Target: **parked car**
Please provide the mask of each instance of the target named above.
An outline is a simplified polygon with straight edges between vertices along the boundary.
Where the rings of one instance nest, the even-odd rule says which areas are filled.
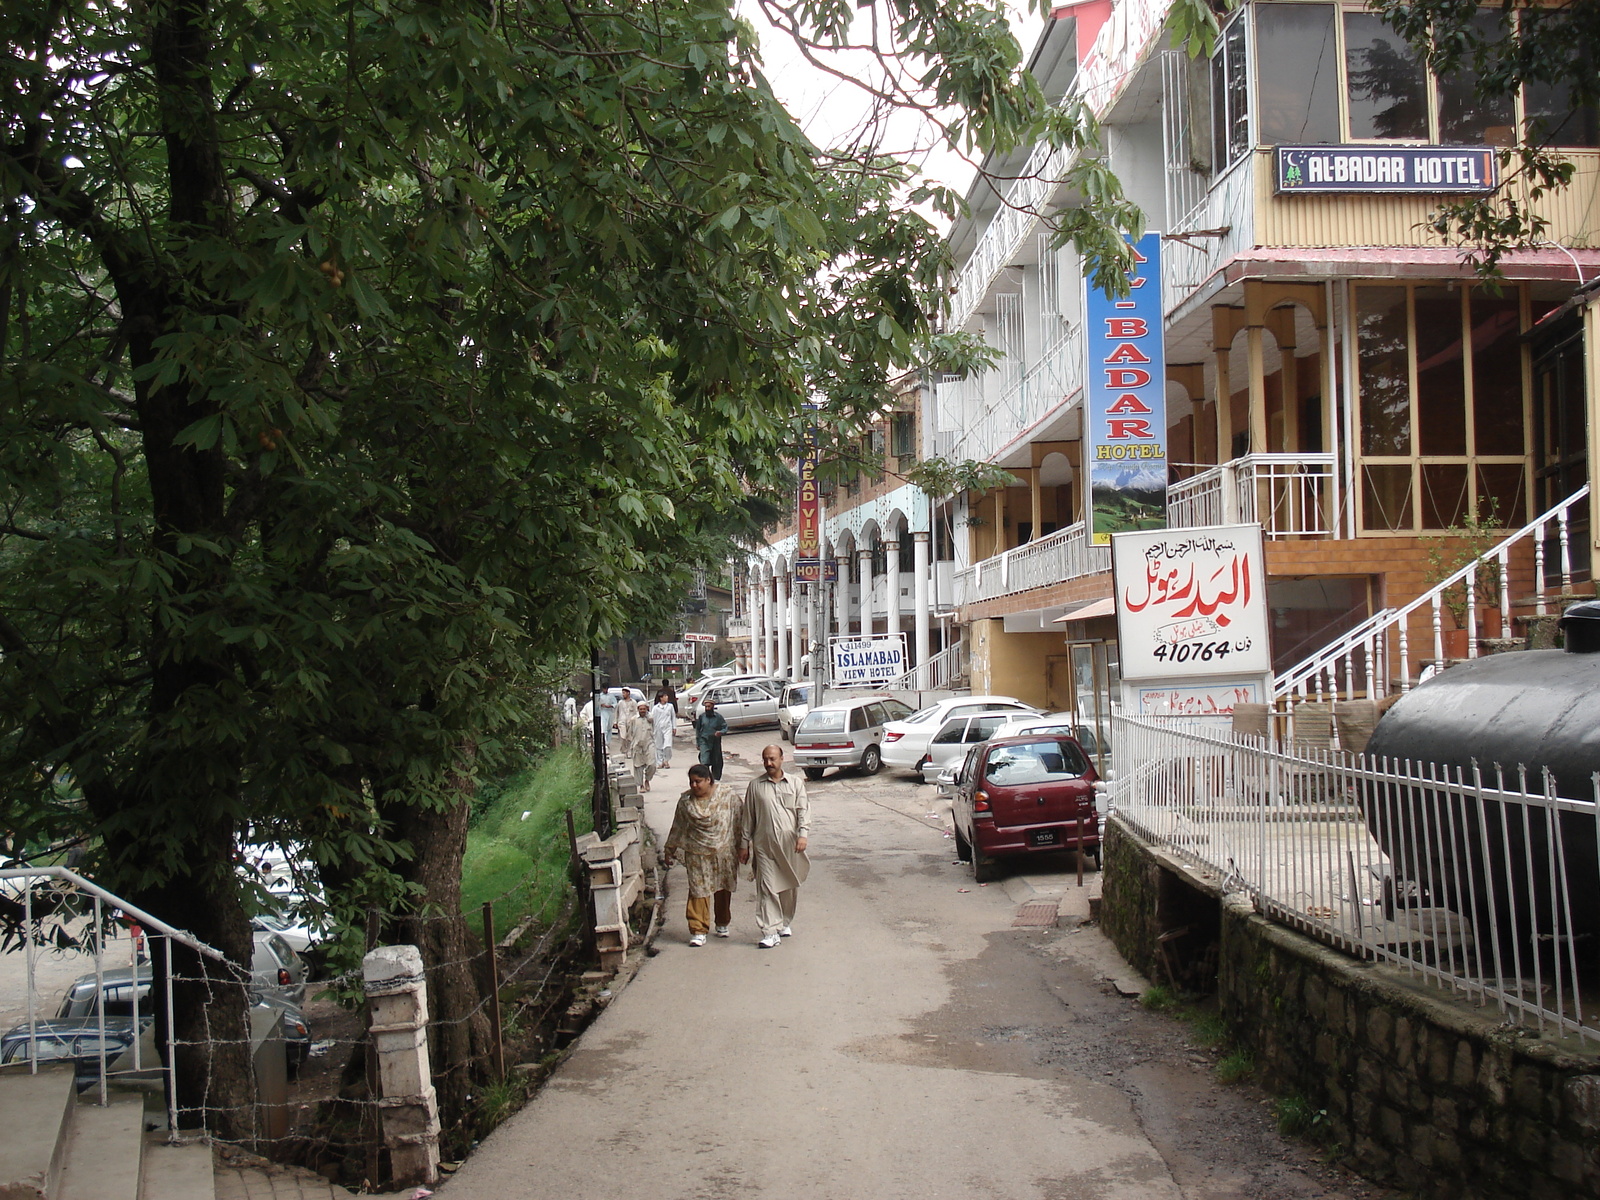
[[[975,880],[988,883],[996,874],[997,860],[1071,848],[1092,858],[1098,869],[1100,852],[1094,785],[1097,777],[1086,753],[1074,738],[1063,735],[1026,734],[1014,737],[993,739],[971,748],[956,775],[952,803],[954,831],[958,859],[972,864]]]
[[[276,932],[258,929],[253,931],[254,948],[250,989],[252,998],[279,1004],[287,1003],[298,1007],[303,1004],[308,982],[308,971],[304,962],[284,938]]]
[[[1064,734],[1075,738],[1091,759],[1100,751],[1100,744],[1092,727],[1082,723],[1074,712],[1041,715],[1009,713],[1003,722],[989,730],[987,738],[1004,738],[1026,733]],[[944,782],[944,776],[957,766],[966,752],[964,748],[956,752],[944,755],[931,752],[922,769],[923,780],[927,783]],[[985,740],[968,736],[968,742]],[[1109,741],[1103,748],[1109,752]]]
[[[778,712],[778,721],[783,740],[792,740],[795,729],[808,712],[812,693],[812,685],[808,683],[786,685],[780,698]]]
[[[943,771],[963,758],[972,745],[988,740],[1016,714],[1014,709],[1006,709],[985,713],[955,715],[947,719],[930,740],[923,757],[921,771],[924,782],[934,782]]]
[[[940,732],[950,717],[998,712],[1036,714],[1039,710],[1013,697],[992,695],[988,696],[961,696],[940,701],[891,724],[885,733],[883,762],[918,775],[932,738]]]
[[[108,1016],[101,1031],[99,1017],[47,1018],[35,1022],[30,1048],[30,1028],[25,1022],[0,1035],[0,1065],[28,1062],[32,1058],[40,1063],[73,1060],[76,1090],[82,1092],[98,1080],[102,1047],[109,1065],[132,1046],[135,1039],[135,1023],[132,1016]],[[147,1014],[138,1020],[141,1029],[150,1024],[153,1018]]]
[[[701,679],[677,693],[679,716],[692,720],[699,712],[703,698],[712,689],[748,684],[768,691],[775,697],[781,693],[783,682],[766,675],[745,674],[728,677]],[[720,708],[723,702],[720,698],[718,702]]]
[[[774,681],[763,679],[748,679],[741,681],[715,685],[704,692],[693,704],[688,714],[691,719],[699,713],[705,699],[714,699],[717,708],[732,729],[777,725],[780,688]]]
[[[910,707],[892,697],[859,697],[849,700],[820,706],[810,710],[794,731],[794,759],[811,781],[821,779],[828,767],[853,767],[868,775],[875,774],[881,767],[884,730],[889,723],[910,715]]]

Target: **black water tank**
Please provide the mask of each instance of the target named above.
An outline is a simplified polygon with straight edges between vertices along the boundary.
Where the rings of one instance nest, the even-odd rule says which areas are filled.
[[[1600,602],[1591,601],[1569,607],[1562,619],[1565,650],[1509,652],[1459,663],[1400,698],[1381,718],[1365,751],[1369,757],[1437,764],[1464,771],[1469,780],[1475,763],[1489,786],[1503,770],[1508,790],[1519,790],[1519,771],[1525,768],[1528,791],[1543,792],[1543,771],[1549,770],[1558,796],[1593,803],[1593,775],[1600,770]],[[1523,916],[1529,904],[1540,906],[1543,932],[1549,933],[1552,846],[1541,815],[1524,822],[1522,807],[1494,804],[1460,803],[1450,793],[1426,788],[1372,787],[1365,797],[1366,822],[1401,876],[1417,882],[1437,901],[1464,913],[1473,908],[1481,920],[1492,912],[1526,934],[1529,927]],[[1600,933],[1600,868],[1595,815],[1591,807],[1559,817],[1560,841],[1575,933]],[[1429,855],[1417,850],[1424,842],[1434,847]]]

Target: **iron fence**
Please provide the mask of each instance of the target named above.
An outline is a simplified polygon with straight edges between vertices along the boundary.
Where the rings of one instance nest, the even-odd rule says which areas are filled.
[[[1582,784],[1590,799],[1558,795],[1554,779],[1487,764],[1470,769],[1277,746],[1269,741],[1182,720],[1119,716],[1112,717],[1118,769],[1109,788],[1111,805],[1141,834],[1179,859],[1220,875],[1225,891],[1248,892],[1259,912],[1360,958],[1389,962],[1478,1006],[1497,1006],[1505,1021],[1600,1042],[1600,991],[1600,772]]]

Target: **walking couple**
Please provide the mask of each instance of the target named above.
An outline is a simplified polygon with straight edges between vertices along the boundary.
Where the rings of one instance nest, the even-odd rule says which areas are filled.
[[[803,783],[784,774],[782,747],[773,744],[762,749],[763,774],[750,782],[741,800],[733,788],[714,779],[710,767],[700,763],[689,768],[689,790],[681,796],[663,852],[669,867],[681,856],[688,876],[687,918],[691,946],[704,946],[714,923],[717,937],[730,937],[732,893],[736,890],[738,865],[751,863],[757,890],[757,920],[762,934],[758,946],[770,950],[791,934],[798,888],[808,875],[809,806]]]

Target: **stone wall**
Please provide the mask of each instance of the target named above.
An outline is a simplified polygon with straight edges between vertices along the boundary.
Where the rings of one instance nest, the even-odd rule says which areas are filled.
[[[1218,915],[1217,967],[1210,980],[1236,1042],[1254,1054],[1262,1084],[1279,1094],[1300,1096],[1322,1115],[1319,1128],[1345,1151],[1358,1171],[1416,1194],[1446,1200],[1600,1197],[1600,1054],[1590,1045],[1501,1024],[1497,1007],[1474,1007],[1393,967],[1356,960],[1257,915],[1244,895],[1222,896],[1214,881],[1154,850],[1114,817],[1108,822],[1102,924],[1126,958],[1159,981],[1174,961],[1161,939],[1172,932],[1178,905],[1208,904]],[[1203,964],[1203,952],[1176,959],[1179,969]]]

